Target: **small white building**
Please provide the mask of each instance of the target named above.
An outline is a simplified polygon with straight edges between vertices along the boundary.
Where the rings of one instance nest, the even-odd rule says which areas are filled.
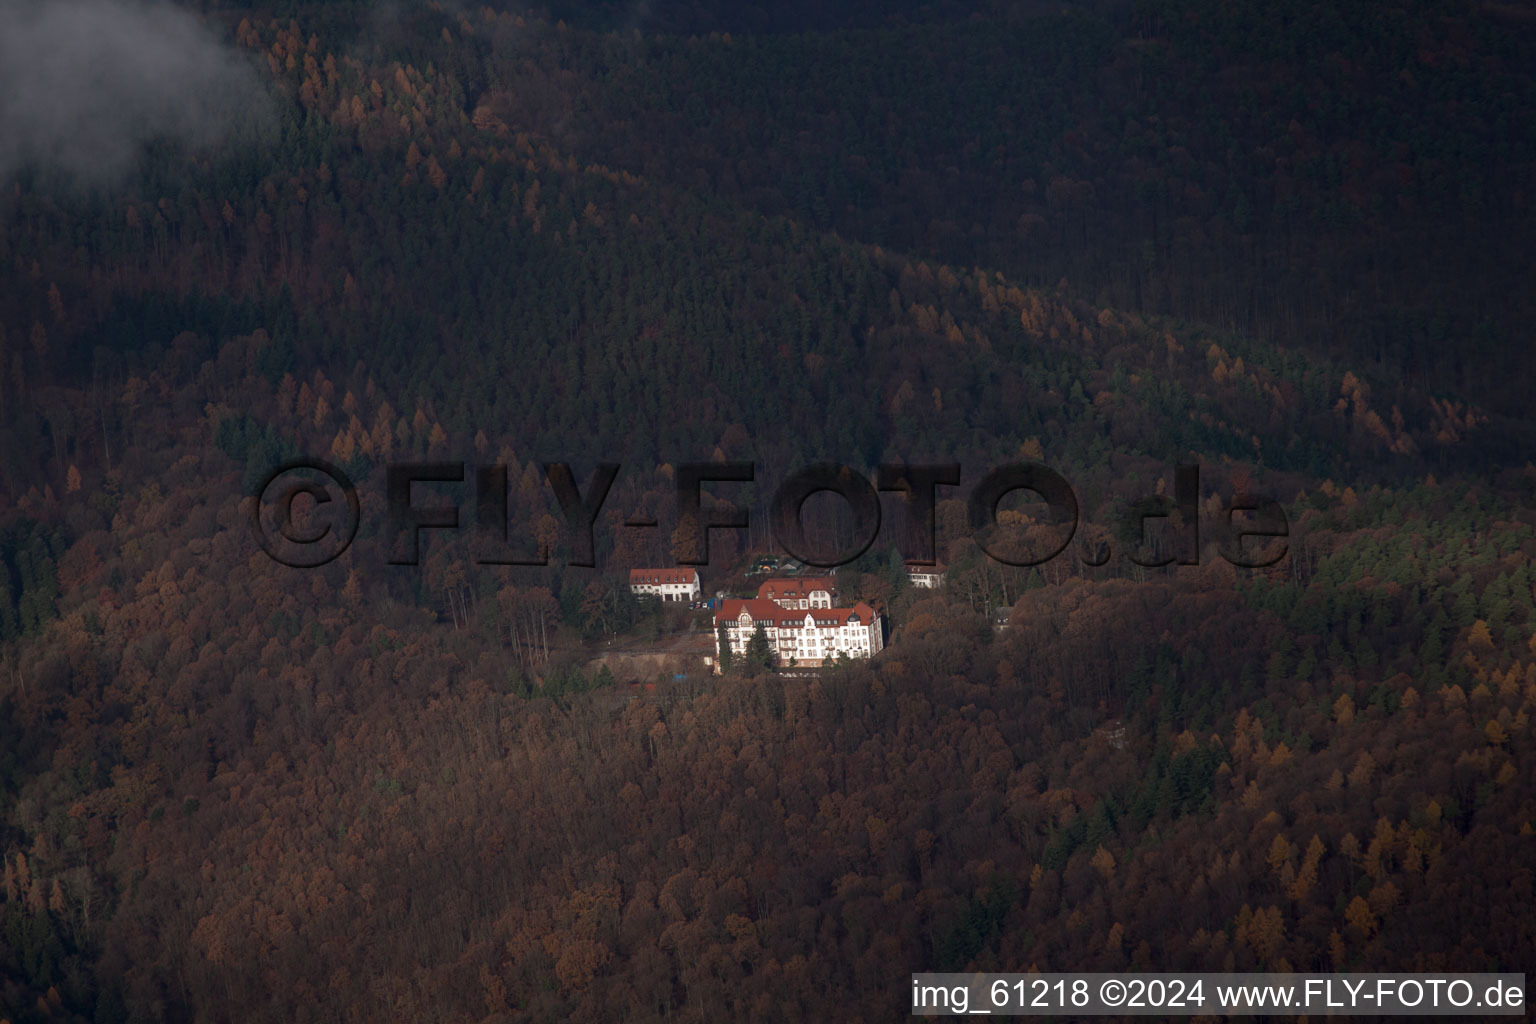
[[[912,586],[927,588],[937,588],[943,585],[944,581],[945,567],[937,565],[933,566],[914,566],[908,565],[907,570],[908,578]]]
[[[698,571],[692,568],[675,568],[671,569],[631,569],[629,585],[632,592],[638,595],[654,595],[664,601],[698,601],[701,592]]]

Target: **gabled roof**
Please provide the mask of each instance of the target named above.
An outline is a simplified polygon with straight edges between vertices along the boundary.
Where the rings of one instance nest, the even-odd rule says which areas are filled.
[[[792,613],[770,600],[761,598],[751,599],[724,599],[716,612],[716,623],[735,622],[745,610],[755,622],[760,621],[767,625],[777,626],[779,618]]]
[[[698,582],[698,574],[695,568],[647,569],[642,568],[630,570],[629,582],[631,586],[642,585],[689,584]]]
[[[851,623],[866,624],[874,622],[876,614],[873,608],[864,602],[859,602],[850,608],[787,609],[767,598],[725,599],[717,610],[715,618],[716,625],[738,621],[744,609],[756,623],[783,629],[804,628],[809,617],[813,628],[829,621],[834,627]]]
[[[829,595],[835,592],[833,581],[828,578],[806,578],[792,579],[776,578],[765,581],[759,588],[758,597],[779,601],[786,600],[799,600],[808,598],[811,592],[819,590],[826,591]]]

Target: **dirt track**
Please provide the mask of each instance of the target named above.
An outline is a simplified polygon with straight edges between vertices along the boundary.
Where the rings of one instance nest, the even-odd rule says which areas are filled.
[[[702,631],[685,631],[646,641],[632,640],[593,650],[594,656],[587,666],[590,673],[605,663],[616,680],[622,683],[632,680],[653,681],[657,675],[671,676],[677,673],[699,674],[710,670],[703,659],[714,652],[713,636]]]

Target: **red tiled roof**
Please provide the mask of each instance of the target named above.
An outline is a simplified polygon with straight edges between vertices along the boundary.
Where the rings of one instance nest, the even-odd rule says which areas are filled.
[[[787,579],[779,578],[765,581],[759,588],[758,597],[779,600],[796,600],[807,598],[812,591],[825,590],[830,594],[834,592],[833,580],[826,578]]]
[[[818,625],[829,621],[834,625],[843,625],[856,618],[861,625],[873,622],[876,614],[873,608],[861,601],[849,608],[788,609],[767,598],[725,599],[717,611],[715,619],[716,625],[737,621],[745,608],[754,621],[780,628],[802,628],[808,616]]]
[[[630,585],[692,584],[698,581],[697,570],[692,568],[675,568],[671,569],[631,569],[629,579]]]

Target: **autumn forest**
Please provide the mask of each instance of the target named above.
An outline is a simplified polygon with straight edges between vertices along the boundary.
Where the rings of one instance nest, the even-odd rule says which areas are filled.
[[[1536,15],[1528,4],[1440,0],[749,2],[230,0],[76,0],[0,8],[0,775],[0,1022],[865,1021],[905,1018],[916,971],[1526,971],[1536,960],[1536,360]],[[932,510],[940,587],[915,586],[905,558],[913,504],[888,491],[879,536],[835,573],[837,596],[883,615],[884,650],[807,669],[758,654],[716,667],[713,611],[633,594],[628,571],[686,560],[678,468],[744,462],[754,479],[704,487],[703,510],[744,512],[745,528],[709,530],[702,598],[754,596],[764,556],[783,556],[768,515],[775,484],[810,463],[961,465]],[[299,455],[344,469],[362,499],[356,541],[324,566],[285,566],[252,537],[252,490]],[[1070,479],[1080,518],[1061,555],[1037,565],[996,552],[1048,548],[1061,528],[1026,491],[1005,498],[989,537],[972,528],[966,498],[987,469],[1039,462]],[[384,500],[390,465],[463,461],[467,482],[417,485],[418,505],[457,501],[464,530],[424,531],[417,565],[396,565]],[[1283,556],[1252,569],[1221,556],[1227,503],[1258,492],[1284,510]],[[603,462],[622,466],[595,519],[591,567],[551,480],[556,462],[585,490]],[[506,467],[499,529],[535,566],[479,558],[474,472]],[[845,509],[821,494],[804,506],[813,539],[836,548],[859,533]],[[1199,465],[1199,494],[1177,508],[1179,465]]]

